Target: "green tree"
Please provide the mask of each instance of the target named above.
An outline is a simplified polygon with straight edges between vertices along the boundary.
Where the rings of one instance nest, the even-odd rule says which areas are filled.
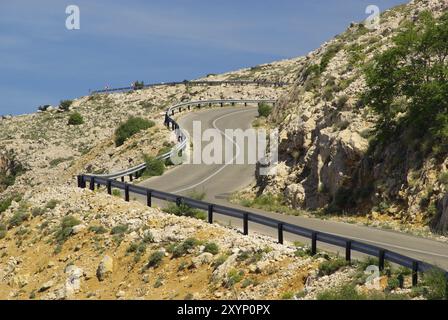
[[[412,132],[414,138],[425,138],[432,143],[432,150],[438,153],[446,153],[448,149],[448,50],[448,13],[436,20],[429,12],[425,12],[420,15],[419,23],[408,23],[404,30],[394,38],[394,46],[375,57],[374,62],[366,69],[366,77],[368,89],[364,97],[365,102],[373,108],[380,118],[377,126],[378,136],[386,140],[405,131]]]

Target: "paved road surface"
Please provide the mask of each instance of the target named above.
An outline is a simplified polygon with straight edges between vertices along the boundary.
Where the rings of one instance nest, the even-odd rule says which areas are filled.
[[[206,193],[206,201],[238,208],[238,205],[230,204],[227,200],[232,193],[251,184],[254,180],[255,166],[251,165],[183,165],[170,170],[161,177],[157,177],[144,181],[140,185],[154,189],[187,196],[193,191]],[[350,224],[309,218],[290,216],[250,209],[251,211],[280,220],[316,230],[346,237],[382,247],[448,269],[448,244],[438,242],[395,232]],[[185,114],[179,122],[180,126],[186,129],[191,134],[193,121],[201,121],[203,130],[209,128],[216,128],[222,131],[226,129],[248,129],[257,114],[257,109],[253,107],[239,107],[235,108],[212,109]],[[250,223],[249,230],[275,237],[277,236],[276,230]],[[223,223],[238,227],[242,225],[242,221],[217,215],[216,219]],[[317,243],[319,248],[345,254],[343,249]],[[308,243],[310,241],[296,236],[285,234],[286,241],[300,241]],[[355,258],[361,256],[354,254]],[[162,207],[161,203],[156,203]]]

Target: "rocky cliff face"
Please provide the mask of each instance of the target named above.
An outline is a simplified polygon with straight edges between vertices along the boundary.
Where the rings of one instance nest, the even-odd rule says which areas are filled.
[[[440,175],[447,170],[448,159],[440,160],[427,158],[422,160],[422,165],[416,168],[418,154],[409,153],[404,145],[397,142],[375,153],[369,151],[369,143],[376,120],[375,115],[359,99],[366,86],[362,68],[377,54],[392,46],[392,40],[405,21],[415,21],[420,13],[428,9],[437,17],[448,9],[448,2],[441,0],[420,0],[389,10],[382,15],[379,27],[371,31],[362,24],[352,23],[348,30],[299,61],[300,66],[294,88],[288,94],[282,97],[278,106],[271,117],[272,125],[279,127],[281,132],[280,152],[281,156],[280,175],[271,179],[259,181],[258,193],[283,194],[291,206],[313,210],[324,209],[331,212],[348,212],[360,214],[383,214],[407,224],[426,225],[432,221],[439,231],[447,231],[439,222],[446,216],[446,207],[441,199],[447,190],[447,185],[441,182]]]

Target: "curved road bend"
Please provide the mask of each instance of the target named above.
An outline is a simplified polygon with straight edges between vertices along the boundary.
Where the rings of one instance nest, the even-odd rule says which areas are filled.
[[[228,202],[228,198],[232,193],[248,186],[254,181],[255,165],[181,165],[165,173],[162,177],[157,177],[144,181],[140,185],[145,187],[186,196],[193,191],[206,193],[205,201],[242,209],[248,209]],[[349,238],[385,248],[448,269],[448,244],[391,231],[339,222],[321,220],[312,218],[289,216],[252,209],[248,210],[253,212],[283,221],[319,231]],[[202,130],[210,128],[218,128],[222,133],[226,129],[247,129],[257,115],[257,109],[253,107],[228,107],[221,109],[213,109],[185,114],[178,123],[192,135],[192,121],[202,121]],[[249,230],[277,238],[277,230],[250,223]],[[214,218],[222,223],[238,227],[242,226],[241,220],[218,215]],[[318,248],[344,254],[344,249],[318,243]],[[309,243],[309,239],[305,239],[285,233],[285,241],[300,241],[304,243]],[[245,152],[244,147],[240,145],[240,151]],[[354,257],[362,257],[354,252]],[[162,207],[164,204],[155,202]]]

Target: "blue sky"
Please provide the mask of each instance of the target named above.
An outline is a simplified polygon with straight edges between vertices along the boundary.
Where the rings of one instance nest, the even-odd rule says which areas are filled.
[[[147,83],[198,78],[209,73],[219,73],[268,62],[303,55],[316,48],[323,42],[345,30],[351,21],[360,21],[366,18],[365,10],[368,5],[375,4],[383,11],[398,4],[408,2],[404,0],[192,0],[129,0],[125,1],[105,0],[16,0],[12,1],[0,0],[0,114],[20,114],[33,112],[42,104],[57,104],[59,100],[87,95],[89,89],[103,88],[107,84],[114,86],[128,86],[133,80],[143,80]],[[68,31],[65,26],[66,15],[65,10],[68,5],[78,5],[81,12],[81,30]]]

